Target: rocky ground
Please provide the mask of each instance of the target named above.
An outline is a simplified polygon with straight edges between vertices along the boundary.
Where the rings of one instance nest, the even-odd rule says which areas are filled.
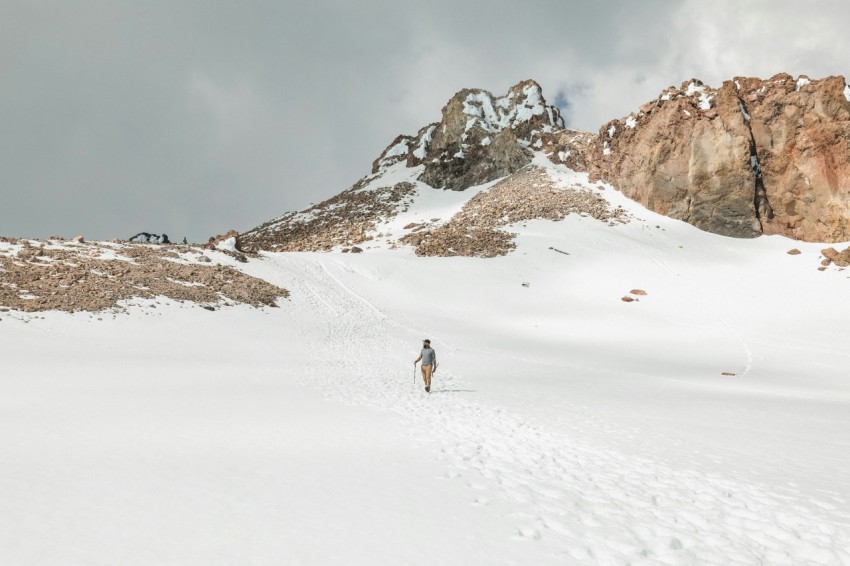
[[[491,190],[477,194],[453,217],[445,224],[432,228],[426,225],[412,226],[412,232],[403,238],[401,242],[415,246],[416,254],[422,256],[462,256],[493,257],[507,254],[514,248],[513,235],[503,230],[512,223],[537,219],[556,221],[562,220],[569,214],[579,214],[614,224],[628,222],[626,212],[619,208],[611,209],[607,201],[590,190],[578,187],[558,188],[545,171],[538,168],[528,168],[513,175],[498,183]]]
[[[288,296],[288,291],[214,261],[208,251],[184,245],[151,245],[126,243],[46,241],[0,238],[0,309],[33,312],[53,310],[69,312],[82,311],[96,312],[122,307],[122,302],[135,297],[150,299],[165,297],[173,300],[197,303],[209,309],[231,304],[248,304],[256,307],[275,306],[276,300]]]
[[[302,212],[290,213],[241,235],[241,245],[247,251],[328,251],[336,247],[342,246],[350,250],[365,242],[373,239],[373,233],[378,222],[394,217],[399,210],[405,210],[416,190],[413,184],[404,182],[395,185],[366,190],[360,182],[350,189]]]

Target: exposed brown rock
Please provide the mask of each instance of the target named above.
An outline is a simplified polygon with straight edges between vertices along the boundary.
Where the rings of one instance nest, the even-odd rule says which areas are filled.
[[[633,295],[640,296],[646,296],[647,292],[641,289],[633,289],[629,292]]]
[[[368,188],[365,179],[340,194],[301,212],[287,214],[280,218],[264,224],[242,235],[241,240],[246,250],[287,251],[327,251],[339,246],[348,247],[374,239],[373,233],[378,222],[387,220],[397,215],[400,209],[405,210],[416,191],[414,184],[403,182],[390,187]]]
[[[850,102],[843,76],[814,80],[781,74],[766,80],[739,77],[714,90],[695,79],[669,89],[626,119],[611,121],[602,128],[592,150],[589,170],[592,179],[605,180],[650,209],[716,233],[738,237],[777,234],[808,241],[845,241],[850,239]]]
[[[830,247],[822,250],[821,253],[825,259],[821,262],[823,266],[829,266],[830,264],[834,264],[838,267],[846,267],[850,266],[850,247],[840,252],[834,248]]]
[[[629,303],[630,302],[634,302],[638,300],[630,296],[626,295],[621,298],[621,301]]]
[[[794,248],[787,251],[787,254],[792,255],[800,255],[801,253],[802,252],[798,249]]]
[[[596,134],[570,129],[563,129],[550,133],[542,133],[533,140],[532,147],[544,151],[553,163],[566,165],[570,169],[581,172],[586,172],[588,168],[588,156],[597,138]]]
[[[0,306],[26,312],[54,310],[65,311],[100,311],[118,306],[120,302],[135,297],[151,299],[161,296],[176,300],[211,305],[229,301],[257,306],[274,306],[277,298],[289,296],[286,290],[223,265],[201,266],[176,253],[187,255],[200,254],[199,250],[187,246],[111,245],[100,243],[88,243],[71,246],[39,242],[37,248],[25,239],[26,244],[16,253],[11,249],[0,249]]]
[[[487,191],[481,192],[467,202],[460,211],[445,224],[428,231],[414,232],[402,238],[402,242],[416,246],[415,254],[425,256],[461,256],[492,257],[504,255],[514,249],[513,236],[500,228],[516,222],[537,219],[557,221],[572,213],[581,214],[608,222],[627,222],[623,209],[610,209],[607,201],[591,191],[579,188],[557,188],[544,169],[530,168],[510,176]]]

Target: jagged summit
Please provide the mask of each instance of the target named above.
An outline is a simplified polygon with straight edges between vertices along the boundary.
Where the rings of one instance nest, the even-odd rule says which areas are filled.
[[[487,91],[479,89],[464,89],[453,96],[442,110],[442,120],[419,129],[416,136],[400,135],[387,147],[373,164],[372,173],[378,173],[390,166],[403,161],[410,167],[425,165],[420,180],[434,187],[461,190],[499,178],[516,171],[531,162],[532,152],[528,149],[536,143],[542,146],[541,136],[564,129],[564,122],[557,108],[546,104],[540,85],[532,80],[525,80],[512,87],[505,96],[497,97]]]
[[[372,173],[339,194],[300,212],[291,212],[242,234],[242,240],[247,249],[277,251],[360,251],[359,246],[388,236],[382,228],[432,189],[464,190],[517,174],[522,177],[495,192],[504,196],[510,194],[511,204],[504,198],[495,199],[508,208],[516,207],[525,190],[525,200],[555,203],[547,214],[538,214],[534,201],[523,203],[528,209],[513,215],[518,218],[539,218],[581,210],[593,217],[608,218],[607,207],[582,195],[559,195],[554,199],[539,188],[549,183],[538,182],[540,177],[528,171],[536,152],[544,155],[555,164],[562,164],[576,171],[586,171],[586,154],[595,139],[595,134],[567,129],[558,109],[546,103],[540,85],[531,79],[514,85],[505,96],[497,97],[483,89],[464,89],[453,96],[443,108],[441,121],[422,127],[416,136],[399,135],[373,164]],[[388,241],[391,246],[412,244],[419,255],[497,255],[510,249],[502,235],[491,229],[501,221],[499,216],[472,235],[448,218],[431,219],[417,230],[407,227]],[[444,222],[450,224],[446,230],[437,230]]]

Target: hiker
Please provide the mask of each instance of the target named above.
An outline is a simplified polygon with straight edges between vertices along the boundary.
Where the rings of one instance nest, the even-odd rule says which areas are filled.
[[[420,360],[422,361],[421,370],[426,392],[430,392],[431,380],[432,373],[436,368],[436,352],[431,348],[429,339],[423,339],[423,347],[419,356],[414,362],[414,367]]]

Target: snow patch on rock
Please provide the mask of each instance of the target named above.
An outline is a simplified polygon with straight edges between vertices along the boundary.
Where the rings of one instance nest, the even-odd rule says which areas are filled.
[[[228,251],[236,253],[239,251],[236,244],[236,237],[230,237],[220,242],[216,245],[216,249],[224,251]]]

